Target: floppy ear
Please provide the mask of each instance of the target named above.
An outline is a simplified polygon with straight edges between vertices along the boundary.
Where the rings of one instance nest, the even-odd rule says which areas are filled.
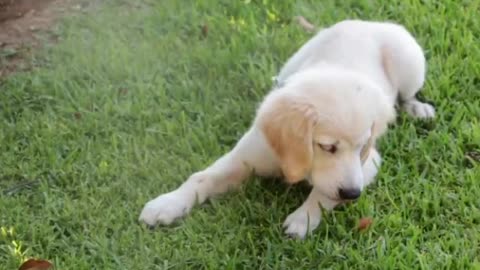
[[[295,183],[303,180],[306,175],[311,168],[313,156],[313,129],[316,122],[316,113],[312,105],[308,104],[305,100],[299,100],[299,97],[291,97],[284,95],[274,95],[267,98],[260,108],[258,115],[258,124],[266,139],[274,151],[280,163],[281,168],[286,180],[290,183]]]
[[[370,153],[371,148],[374,143],[374,138],[375,122],[374,122],[371,127],[371,134],[366,144],[362,147],[360,155],[361,162],[362,166],[366,161]]]
[[[385,133],[388,129],[388,125],[394,122],[396,117],[396,112],[395,108],[391,103],[387,95],[376,95],[375,98],[376,99],[375,104],[375,108],[377,109],[375,113],[375,124],[372,128],[372,136],[374,141]]]

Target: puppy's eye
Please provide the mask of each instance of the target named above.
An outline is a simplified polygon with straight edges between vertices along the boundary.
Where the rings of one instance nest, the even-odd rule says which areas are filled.
[[[321,149],[332,154],[336,153],[337,149],[337,146],[333,144],[329,145],[322,144],[318,144]]]

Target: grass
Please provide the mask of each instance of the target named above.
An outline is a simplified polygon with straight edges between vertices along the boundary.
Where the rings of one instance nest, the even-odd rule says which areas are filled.
[[[39,67],[32,71],[11,76],[0,84],[0,189],[0,269],[16,269],[23,259],[32,257],[49,259],[60,269],[427,269],[480,269],[480,171],[479,167],[480,145],[480,62],[478,1],[333,1],[203,1],[106,0],[88,13],[67,18],[61,23],[59,44],[48,47],[31,60]],[[415,121],[403,114],[379,144],[385,160],[376,181],[359,201],[326,215],[319,228],[306,241],[290,240],[283,235],[281,223],[306,197],[308,191],[301,187],[288,188],[271,180],[253,179],[240,189],[198,208],[175,226],[150,230],[136,222],[140,211],[149,199],[176,187],[193,172],[203,168],[230,149],[250,124],[257,104],[271,86],[271,79],[290,55],[311,36],[291,20],[300,13],[317,25],[328,25],[346,18],[397,21],[411,30],[425,49],[428,60],[428,80],[421,95],[436,105],[438,116],[433,122]],[[357,221],[364,216],[372,216],[375,222],[368,231],[360,233],[355,230]]]

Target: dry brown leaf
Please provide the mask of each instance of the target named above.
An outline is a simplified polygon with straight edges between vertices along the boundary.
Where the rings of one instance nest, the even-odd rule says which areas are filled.
[[[127,94],[128,93],[128,89],[126,88],[120,88],[118,91],[119,95],[123,95],[122,96]]]
[[[52,268],[53,266],[51,263],[45,260],[42,260],[30,259],[26,261],[19,267],[19,270],[47,270]]]
[[[75,112],[74,115],[75,119],[80,120],[82,118],[82,114],[79,112]]]
[[[308,21],[302,16],[297,16],[296,19],[297,21],[300,25],[303,28],[307,31],[312,32],[314,32],[316,28],[313,24]]]
[[[368,229],[371,225],[373,223],[373,219],[369,217],[364,217],[359,220],[358,229],[359,231],[363,231]]]
[[[209,35],[208,34],[209,30],[208,25],[204,24],[201,28],[202,37],[205,38]]]

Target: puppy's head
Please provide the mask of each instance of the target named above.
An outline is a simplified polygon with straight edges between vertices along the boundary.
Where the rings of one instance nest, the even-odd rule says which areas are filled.
[[[309,179],[314,186],[327,197],[333,200],[354,199],[360,195],[364,185],[362,166],[366,153],[368,155],[370,144],[386,130],[388,123],[394,119],[394,110],[393,105],[377,86],[369,81],[357,75],[346,72],[303,72],[290,79],[284,87],[273,91],[268,95],[258,110],[256,122],[277,157],[286,180],[291,183],[295,183],[304,179]]]

